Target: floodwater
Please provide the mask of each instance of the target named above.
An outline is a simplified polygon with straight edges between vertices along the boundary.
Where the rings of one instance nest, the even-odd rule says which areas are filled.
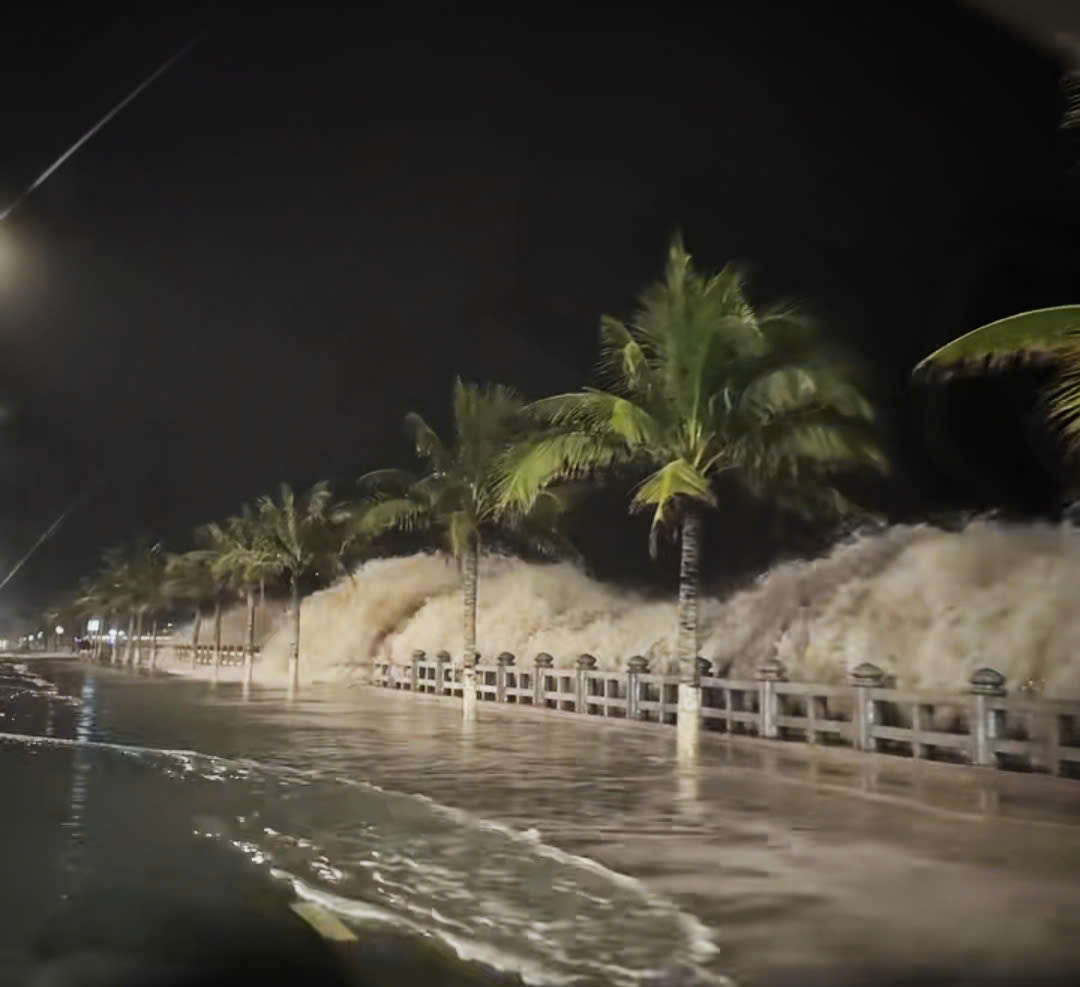
[[[67,941],[75,951],[88,913],[113,930],[184,926],[185,915],[270,914],[295,895],[319,902],[368,941],[431,947],[534,984],[688,985],[699,984],[1065,983],[1080,974],[1080,783],[928,767],[709,741],[694,772],[674,767],[674,731],[576,722],[571,718],[482,707],[476,725],[465,727],[453,702],[382,690],[311,687],[290,704],[281,691],[256,688],[246,700],[237,685],[141,676],[69,662],[0,663],[0,778],[4,779],[0,967],[6,982],[54,983]],[[475,983],[457,969],[443,983]]]

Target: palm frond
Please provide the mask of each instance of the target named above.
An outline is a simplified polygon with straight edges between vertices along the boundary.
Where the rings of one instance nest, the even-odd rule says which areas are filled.
[[[1062,352],[1075,344],[1075,334],[1080,332],[1080,305],[1066,305],[1023,312],[988,324],[971,331],[946,344],[916,364],[915,375],[948,374],[975,371],[1021,362],[1034,363],[1054,363],[1060,359]]]
[[[680,458],[666,464],[642,481],[636,489],[631,501],[631,511],[637,511],[652,507],[654,511],[652,527],[657,529],[668,520],[677,498],[686,498],[711,506],[716,506],[716,498],[709,485],[708,478],[690,463]]]
[[[447,520],[446,528],[449,547],[454,558],[459,559],[463,558],[467,548],[475,537],[477,532],[475,520],[469,512],[464,510],[460,510],[452,513]]]
[[[416,456],[438,470],[445,467],[449,459],[447,451],[437,434],[418,413],[410,412],[405,416],[405,427],[413,443]]]
[[[757,425],[765,424],[783,415],[810,410],[828,410],[844,418],[871,421],[875,415],[874,409],[858,387],[835,373],[828,367],[800,366],[786,366],[771,371],[751,381],[741,394],[740,411]]]
[[[429,509],[423,502],[409,497],[389,497],[371,503],[358,523],[358,532],[369,537],[375,537],[390,530],[415,531],[430,527],[431,521]]]
[[[750,437],[739,450],[739,463],[748,470],[766,475],[795,474],[802,468],[812,468],[818,471],[841,471],[869,468],[881,473],[889,472],[889,462],[873,435],[859,427],[835,422],[806,420],[779,426],[770,432],[766,441]]]
[[[597,371],[602,384],[621,393],[634,395],[636,399],[648,405],[656,400],[660,383],[650,362],[650,347],[647,338],[638,338],[631,329],[618,319],[606,315],[601,317],[600,350]]]
[[[508,450],[497,465],[497,502],[501,509],[527,511],[531,509],[542,490],[555,481],[578,479],[620,463],[630,461],[631,453],[624,441],[605,435],[580,431],[546,435]]]
[[[655,444],[661,441],[662,426],[646,409],[626,398],[599,390],[587,389],[581,392],[566,393],[539,400],[528,406],[527,411],[534,419],[557,427],[592,432],[609,433],[614,438],[622,439],[630,448],[646,444]]]
[[[362,492],[403,492],[416,482],[415,474],[403,469],[387,468],[368,472],[360,477],[357,483]]]
[[[1059,432],[1069,453],[1074,454],[1080,449],[1080,338],[1075,338],[1070,346],[1061,353],[1057,377],[1045,391],[1044,400],[1048,420]]]

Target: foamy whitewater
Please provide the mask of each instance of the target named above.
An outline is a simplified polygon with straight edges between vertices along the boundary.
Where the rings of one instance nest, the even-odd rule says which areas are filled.
[[[785,663],[792,678],[825,682],[842,680],[848,670],[866,659],[896,675],[899,685],[919,689],[963,689],[973,669],[986,664],[1003,672],[1013,690],[1032,680],[1048,696],[1080,697],[1080,532],[1067,524],[1012,524],[983,518],[954,533],[925,525],[892,527],[850,538],[819,559],[780,564],[726,600],[704,595],[701,606],[701,652],[722,675],[751,677],[758,662],[774,653]],[[635,653],[650,657],[652,669],[671,668],[676,622],[675,600],[632,593],[594,580],[570,564],[535,564],[502,557],[482,561],[478,605],[478,648],[488,658],[509,650],[523,665],[543,650],[555,656],[557,665],[570,665],[581,652],[596,655],[600,668],[622,668]],[[456,565],[437,554],[368,561],[351,577],[302,601],[301,670],[305,679],[348,679],[376,654],[407,661],[413,650],[462,652],[460,581]],[[281,621],[264,646],[263,676],[283,674],[289,647],[289,621]]]

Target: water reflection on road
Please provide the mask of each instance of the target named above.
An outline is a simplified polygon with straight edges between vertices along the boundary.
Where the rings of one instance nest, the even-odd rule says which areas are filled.
[[[709,743],[697,768],[675,767],[673,730],[609,728],[563,718],[481,708],[477,725],[463,728],[453,704],[388,691],[309,689],[295,702],[256,687],[246,701],[238,687],[96,672],[92,740],[157,748],[190,749],[293,773],[288,784],[254,798],[229,767],[221,777],[238,795],[204,828],[304,881],[300,890],[340,901],[377,903],[412,921],[434,923],[475,951],[485,944],[544,978],[587,965],[598,980],[644,982],[660,975],[684,983],[727,974],[744,983],[874,982],[882,976],[960,976],[975,983],[1001,974],[1021,984],[1042,973],[1064,975],[1074,970],[1080,933],[1080,784],[981,774],[759,748]],[[86,671],[69,665],[48,671],[63,693],[86,698]],[[52,727],[59,737],[79,730],[78,707],[56,707]],[[430,802],[401,799],[366,786],[425,796]],[[618,884],[618,873],[640,878],[646,888]]]

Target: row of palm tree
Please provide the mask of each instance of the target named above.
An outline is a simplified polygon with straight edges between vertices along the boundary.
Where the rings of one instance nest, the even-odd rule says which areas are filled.
[[[731,264],[716,272],[699,271],[679,238],[670,245],[664,277],[645,291],[631,319],[602,318],[596,385],[528,403],[510,387],[454,382],[451,413],[452,434],[444,439],[416,412],[405,418],[419,470],[381,469],[362,476],[353,502],[335,504],[325,483],[298,497],[285,485],[278,498],[264,497],[224,523],[200,527],[195,549],[164,559],[158,584],[147,581],[155,548],[141,543],[129,553],[109,553],[83,598],[90,605],[130,613],[133,633],[167,601],[193,606],[193,644],[197,644],[204,609],[212,604],[218,648],[223,598],[239,592],[248,607],[247,674],[253,649],[254,588],[277,580],[288,587],[294,624],[288,674],[293,685],[298,680],[301,583],[313,571],[337,572],[356,551],[377,551],[388,531],[429,532],[461,566],[465,694],[470,701],[477,649],[476,614],[480,555],[495,546],[555,556],[574,552],[559,524],[585,487],[617,477],[637,479],[628,508],[652,513],[649,546],[654,557],[665,536],[681,545],[677,646],[681,682],[690,703],[698,680],[698,599],[705,511],[720,506],[732,483],[799,514],[840,516],[859,510],[842,489],[844,477],[855,470],[885,471],[888,464],[873,431],[874,413],[851,362],[822,336],[814,322],[791,303],[759,307],[750,301],[745,271]]]
[[[109,621],[121,614],[129,616],[124,661],[130,664],[141,662],[144,622],[149,617],[151,625],[151,665],[156,661],[158,626],[167,604],[163,586],[165,559],[161,544],[140,537],[130,548],[113,547],[104,553],[101,566],[94,575],[83,580],[73,601],[74,613],[86,615],[99,614]],[[94,645],[95,655],[99,657],[105,645],[104,637],[99,634]],[[111,659],[115,662],[119,657],[113,648]]]
[[[73,613],[83,618],[97,617],[104,626],[93,642],[93,657],[101,659],[108,647],[110,662],[137,666],[143,663],[144,623],[151,623],[149,667],[156,665],[159,620],[166,614],[189,607],[193,615],[191,645],[192,663],[196,663],[204,615],[210,610],[213,624],[213,667],[215,678],[220,668],[222,613],[227,602],[239,595],[247,604],[244,679],[250,684],[255,646],[256,591],[265,600],[265,584],[279,579],[290,588],[293,637],[289,667],[290,682],[297,683],[301,580],[314,571],[338,572],[343,565],[345,540],[356,540],[345,525],[350,513],[333,509],[328,485],[319,483],[300,496],[283,483],[277,499],[266,495],[221,523],[209,523],[194,529],[195,547],[182,553],[166,553],[162,544],[140,539],[129,547],[113,547],[104,552],[98,570],[82,582],[73,602]],[[123,654],[103,630],[123,615],[129,621]]]

